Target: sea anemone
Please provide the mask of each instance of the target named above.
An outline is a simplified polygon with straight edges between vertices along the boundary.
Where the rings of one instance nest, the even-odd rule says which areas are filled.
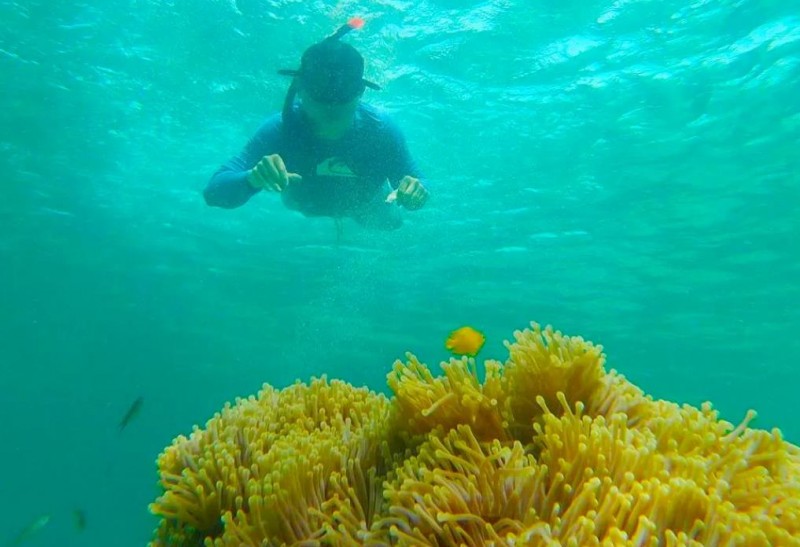
[[[487,361],[480,376],[473,358],[452,359],[442,365],[445,374],[437,376],[410,354],[387,375],[393,398],[324,378],[278,390],[265,385],[256,397],[237,400],[187,437],[180,436],[157,459],[162,493],[149,509],[161,520],[151,545],[271,545],[800,545],[800,449],[782,439],[780,432],[751,429],[752,411],[738,427],[721,420],[708,402],[700,408],[653,400],[615,371],[606,372],[602,348],[533,323],[530,329],[516,333],[506,362]]]

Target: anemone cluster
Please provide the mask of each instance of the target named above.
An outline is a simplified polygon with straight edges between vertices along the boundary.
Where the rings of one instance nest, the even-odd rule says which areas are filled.
[[[721,420],[708,402],[700,408],[652,399],[614,370],[606,372],[602,347],[535,324],[514,334],[505,363],[488,360],[480,374],[474,359],[450,359],[439,376],[409,353],[387,376],[392,398],[325,377],[278,390],[266,384],[256,396],[234,401],[189,435],[176,438],[157,460],[162,493],[149,509],[160,519],[151,546],[423,545],[575,545],[800,545],[800,449],[783,440],[779,432],[748,428],[752,411],[738,427]]]

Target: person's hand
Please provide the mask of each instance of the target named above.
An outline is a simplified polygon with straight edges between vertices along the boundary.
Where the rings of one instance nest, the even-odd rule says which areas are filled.
[[[281,192],[291,183],[301,181],[302,177],[295,173],[291,173],[287,172],[285,165],[280,155],[276,154],[265,156],[249,171],[247,177],[248,183],[254,188],[269,191]]]
[[[421,208],[427,200],[429,195],[427,190],[417,178],[406,175],[399,183],[397,189],[393,191],[387,199],[387,202],[397,201],[398,204],[410,210],[415,210]]]

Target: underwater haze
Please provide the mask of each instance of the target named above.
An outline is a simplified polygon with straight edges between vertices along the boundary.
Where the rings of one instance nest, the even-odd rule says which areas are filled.
[[[300,2],[295,0],[139,0],[72,2],[0,0],[0,166],[3,176],[0,210],[0,402],[2,406],[0,545],[19,537],[29,546],[133,546],[147,543],[157,522],[146,510],[158,493],[155,459],[174,437],[204,423],[228,401],[255,393],[264,381],[279,387],[323,374],[382,391],[393,361],[410,351],[437,370],[449,331],[470,324],[488,336],[479,359],[507,357],[503,342],[532,320],[603,345],[611,367],[655,397],[696,405],[708,400],[730,421],[738,424],[749,407],[759,411],[754,427],[781,429],[790,442],[799,443],[800,340],[800,5],[789,1],[486,0]],[[432,195],[425,208],[408,214],[401,230],[382,234],[345,222],[340,241],[331,219],[307,218],[286,209],[274,194],[258,195],[238,210],[208,208],[201,193],[212,172],[243,146],[265,117],[280,109],[289,82],[275,70],[297,66],[302,51],[356,14],[367,24],[345,38],[367,57],[366,76],[384,89],[365,93],[365,100],[388,111],[402,129]],[[141,408],[121,431],[119,425],[132,403],[141,397]]]

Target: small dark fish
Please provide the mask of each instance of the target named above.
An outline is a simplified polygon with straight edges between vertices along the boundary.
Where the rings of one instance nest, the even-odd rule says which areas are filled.
[[[76,529],[80,532],[84,531],[87,525],[86,516],[85,512],[81,509],[75,509],[73,512],[74,521]]]
[[[123,417],[119,425],[119,431],[122,432],[137,415],[140,411],[143,403],[143,397],[139,396],[131,405],[126,413]]]
[[[14,546],[19,545],[30,539],[42,530],[50,521],[50,515],[42,515],[26,526],[9,545]]]

